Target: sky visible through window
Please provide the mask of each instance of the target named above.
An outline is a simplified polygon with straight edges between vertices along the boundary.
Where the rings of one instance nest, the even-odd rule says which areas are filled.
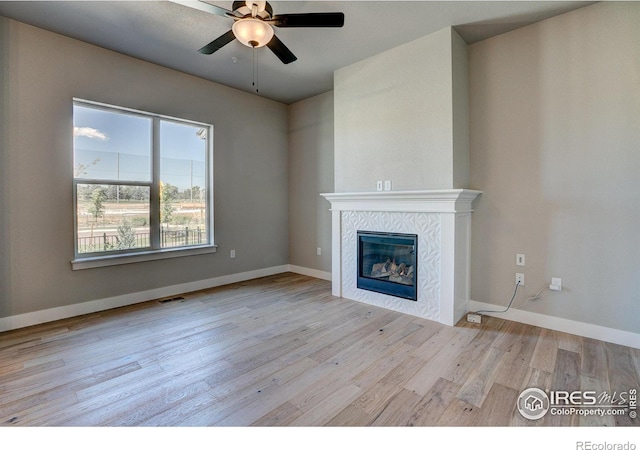
[[[74,120],[75,176],[79,178],[99,180],[120,180],[145,182],[151,180],[152,126],[152,118],[74,105]],[[193,125],[162,120],[160,128],[161,180],[175,186],[181,191],[196,186],[204,188],[206,181],[206,141],[199,132],[202,128]]]

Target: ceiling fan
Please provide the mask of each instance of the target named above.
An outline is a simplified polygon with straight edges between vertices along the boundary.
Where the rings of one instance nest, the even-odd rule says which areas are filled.
[[[233,28],[197,51],[203,54],[212,54],[235,39],[248,47],[255,48],[266,46],[286,65],[298,59],[274,33],[273,27],[283,28],[306,27],[342,27],[344,23],[344,14],[340,12],[333,12],[288,14],[274,15],[271,5],[266,1],[234,1],[231,11],[203,1],[197,3],[178,1],[173,2],[182,3],[192,7],[234,20]]]

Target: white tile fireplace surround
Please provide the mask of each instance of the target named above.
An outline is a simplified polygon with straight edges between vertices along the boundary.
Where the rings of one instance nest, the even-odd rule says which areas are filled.
[[[332,220],[332,295],[350,299],[440,322],[452,326],[467,312],[469,296],[470,239],[472,202],[482,191],[461,189],[447,190],[397,191],[320,194],[331,202]],[[418,236],[417,302],[357,288],[357,231],[385,232],[414,234]]]

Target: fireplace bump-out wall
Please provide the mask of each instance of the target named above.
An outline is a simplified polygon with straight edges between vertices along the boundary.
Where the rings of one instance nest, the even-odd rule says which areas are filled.
[[[466,312],[469,294],[469,258],[471,203],[480,192],[464,189],[469,186],[469,142],[468,61],[466,44],[453,28],[449,27],[337,70],[334,74],[334,194],[323,195],[332,203],[332,282],[334,295],[357,300],[453,325]],[[357,230],[417,234],[418,245],[417,300],[411,301],[358,288],[356,277]],[[396,191],[371,192],[377,180],[391,180]]]

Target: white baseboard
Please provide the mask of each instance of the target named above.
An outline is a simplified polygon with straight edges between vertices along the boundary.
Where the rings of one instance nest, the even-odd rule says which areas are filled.
[[[601,326],[547,315],[516,309],[510,309],[507,311],[499,314],[491,313],[483,313],[481,314],[488,315],[531,325],[604,341],[626,346],[640,349],[640,334]],[[500,306],[469,300],[469,311],[500,310]]]
[[[289,271],[295,273],[312,277],[329,281],[331,281],[332,273],[308,268],[295,265],[288,265]]]
[[[147,301],[210,288],[272,275],[289,271],[289,264],[262,269],[191,282],[101,299],[28,313],[8,317],[0,318],[0,332],[21,328],[53,321],[101,311]]]
[[[12,316],[0,318],[0,332],[21,328],[67,318],[103,311],[115,308],[196,291],[234,283],[287,272],[291,272],[327,280],[331,280],[331,273],[288,264],[202,280],[138,292],[102,299]]]
[[[12,316],[0,318],[0,332],[16,329],[58,320],[167,297],[282,273],[291,272],[330,281],[332,273],[288,264],[186,283],[76,304]],[[640,334],[562,318],[516,309],[511,309],[504,313],[482,313],[484,314],[531,325],[614,343],[640,349]],[[498,309],[496,305],[469,300],[469,311],[491,310]]]

